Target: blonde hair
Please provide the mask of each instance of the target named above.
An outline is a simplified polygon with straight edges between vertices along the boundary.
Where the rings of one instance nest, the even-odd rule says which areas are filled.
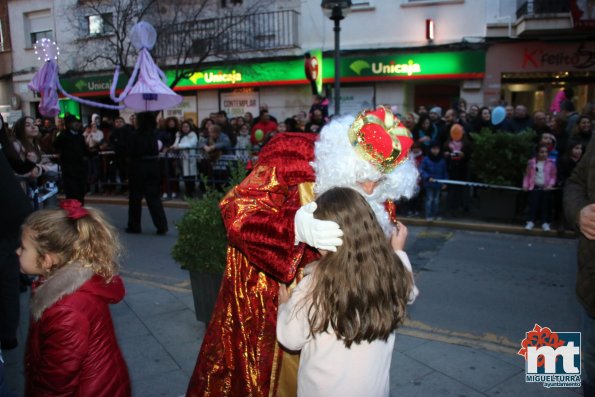
[[[88,215],[75,219],[70,218],[67,211],[62,209],[47,209],[32,213],[25,221],[23,230],[30,233],[35,247],[41,258],[46,254],[53,254],[57,256],[59,262],[50,270],[52,271],[65,265],[76,262],[108,280],[118,272],[119,266],[117,261],[121,248],[115,229],[108,222],[100,211],[89,208],[84,208],[88,211]]]

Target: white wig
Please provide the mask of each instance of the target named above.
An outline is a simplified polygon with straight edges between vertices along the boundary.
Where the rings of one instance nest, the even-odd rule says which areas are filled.
[[[384,174],[356,153],[348,138],[348,131],[355,118],[351,116],[344,116],[333,120],[322,129],[319,139],[315,145],[315,159],[311,164],[315,172],[316,180],[314,190],[315,194],[319,195],[334,187],[349,187],[357,190],[365,197],[375,212],[381,225],[387,234],[393,229],[384,207],[384,202],[389,199],[397,200],[401,198],[410,198],[416,192],[418,172],[413,162],[410,158],[398,166],[391,173]],[[357,182],[380,181],[372,195],[366,194]]]

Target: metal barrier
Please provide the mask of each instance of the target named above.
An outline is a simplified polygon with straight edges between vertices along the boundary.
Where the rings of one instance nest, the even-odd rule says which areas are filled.
[[[55,179],[46,180],[41,186],[37,183],[42,180],[43,176],[36,178],[17,176],[17,178],[20,182],[27,196],[31,202],[33,209],[37,210],[46,206],[50,201],[50,199],[55,199],[58,193],[58,187]]]
[[[218,187],[226,185],[230,179],[231,168],[236,165],[244,166],[249,161],[253,161],[257,158],[245,149],[229,150],[227,154],[222,154],[214,158],[200,150],[194,149],[182,149],[158,154],[162,181],[162,193],[165,192],[167,196],[172,197],[172,193],[181,191],[180,186],[182,182],[190,182],[203,188],[204,180],[210,185]],[[128,187],[128,172],[129,158],[119,155],[113,150],[98,151],[96,156],[86,158],[87,162],[94,161],[100,166],[97,175],[88,174],[87,181],[91,192],[104,193],[123,193]],[[58,154],[43,154],[43,160],[50,160],[58,165],[58,173],[44,173],[39,178],[18,177],[35,210],[49,205],[56,197],[62,186],[62,172]],[[181,170],[183,161],[195,161],[197,173],[185,178]],[[96,189],[91,188],[96,183]]]
[[[56,181],[48,181],[41,187],[37,187],[29,191],[29,196],[32,201],[34,210],[37,210],[41,207],[51,199],[56,197],[58,193],[58,187]]]
[[[173,197],[173,194],[179,192],[179,186],[181,182],[189,183],[193,184],[193,188],[188,189],[193,192],[198,184],[200,190],[204,190],[204,181],[212,186],[219,187],[223,186],[229,182],[230,178],[230,170],[232,166],[239,164],[245,164],[256,159],[250,152],[245,149],[234,149],[228,150],[228,154],[222,154],[215,157],[202,151],[194,149],[182,149],[159,154],[162,173],[162,189],[167,197]],[[196,172],[192,175],[183,175],[184,162],[194,162],[195,162]],[[186,168],[194,168],[191,163]]]
[[[162,190],[167,196],[172,197],[172,193],[179,191],[181,182],[190,182],[203,188],[203,179],[213,186],[222,186],[228,183],[230,178],[230,167],[239,163],[246,163],[256,159],[248,149],[232,149],[225,151],[228,153],[213,156],[198,149],[193,148],[159,153],[158,157],[160,165],[162,184]],[[128,178],[129,158],[112,150],[98,151],[94,156],[86,157],[88,168],[87,182],[91,192],[104,193],[117,193],[124,192],[128,185]],[[29,197],[39,203],[55,195],[61,185],[61,170],[59,166],[59,173],[52,186],[44,186],[32,188]],[[184,161],[195,162],[196,172],[192,175],[184,176],[182,170]],[[59,154],[43,155],[43,159],[49,159],[59,164]]]

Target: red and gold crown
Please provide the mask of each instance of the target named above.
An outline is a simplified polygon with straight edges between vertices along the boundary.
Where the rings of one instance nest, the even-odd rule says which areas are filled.
[[[363,158],[374,166],[381,172],[386,174],[392,172],[395,168],[406,160],[413,141],[411,133],[389,109],[383,106],[379,106],[376,110],[365,110],[359,113],[348,132],[350,141],[357,153]]]

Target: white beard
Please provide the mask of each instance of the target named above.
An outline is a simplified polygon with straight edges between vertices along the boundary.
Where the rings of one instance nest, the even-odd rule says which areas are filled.
[[[385,209],[384,203],[390,199],[395,200],[412,197],[417,189],[418,171],[411,157],[387,174],[383,174],[356,153],[349,140],[347,131],[354,119],[351,115],[334,119],[322,129],[319,139],[315,145],[315,159],[311,164],[315,172],[316,178],[314,193],[318,196],[334,187],[348,187],[356,190],[365,197],[376,215],[378,222],[388,237],[392,232],[393,226]],[[366,194],[357,182],[380,181],[371,195]]]
[[[392,233],[394,226],[390,219],[389,215],[386,210],[385,204],[385,200],[382,200],[382,193],[381,195],[377,189],[372,194],[368,194],[358,185],[352,188],[356,190],[364,197],[372,209],[376,216],[378,222],[382,228],[385,234],[389,237]]]

